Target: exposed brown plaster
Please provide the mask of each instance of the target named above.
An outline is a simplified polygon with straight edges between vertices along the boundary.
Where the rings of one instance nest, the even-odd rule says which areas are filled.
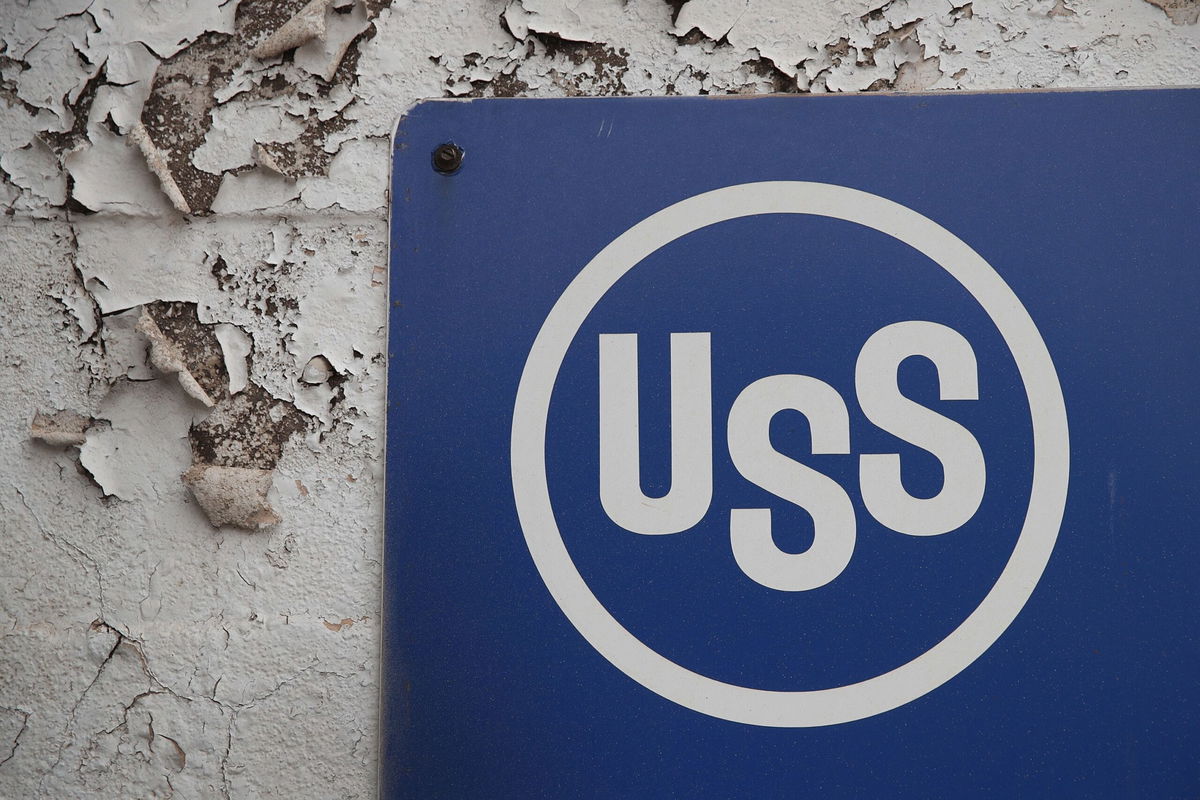
[[[224,398],[203,421],[193,425],[189,436],[195,460],[200,463],[242,468],[270,470],[276,466],[284,446],[291,437],[305,430],[308,424],[307,418],[290,404],[273,397],[259,386],[252,384],[239,394]]]

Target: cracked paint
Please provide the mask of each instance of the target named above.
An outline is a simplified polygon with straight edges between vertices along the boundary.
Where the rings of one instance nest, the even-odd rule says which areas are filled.
[[[156,0],[148,5],[105,0],[9,1],[0,26],[0,470],[0,797],[111,796],[113,785],[145,797],[364,797],[374,788],[384,403],[389,141],[399,115],[425,97],[733,94],[1200,84],[1200,5],[1194,0],[855,0],[846,3],[782,0],[455,0]]]

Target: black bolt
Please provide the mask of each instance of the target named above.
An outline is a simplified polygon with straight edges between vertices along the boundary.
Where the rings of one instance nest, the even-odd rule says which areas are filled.
[[[443,143],[434,150],[432,156],[432,165],[435,170],[444,174],[452,174],[460,168],[464,157],[464,151],[458,146],[452,143]]]

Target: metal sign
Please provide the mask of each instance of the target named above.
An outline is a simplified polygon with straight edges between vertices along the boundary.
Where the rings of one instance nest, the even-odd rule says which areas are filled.
[[[414,108],[397,130],[394,160],[381,773],[384,796],[401,798],[666,797],[1194,796],[1200,789],[1200,537],[1196,533],[1200,440],[1197,422],[1200,214],[1200,90],[894,96],[432,101]]]

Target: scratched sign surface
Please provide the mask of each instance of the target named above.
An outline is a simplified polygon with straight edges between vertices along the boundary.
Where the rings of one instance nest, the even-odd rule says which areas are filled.
[[[664,797],[1195,796],[1200,790],[1200,657],[1198,353],[1200,212],[1200,90],[826,98],[482,100],[425,102],[402,120],[394,144],[381,776],[384,796],[397,798]]]

